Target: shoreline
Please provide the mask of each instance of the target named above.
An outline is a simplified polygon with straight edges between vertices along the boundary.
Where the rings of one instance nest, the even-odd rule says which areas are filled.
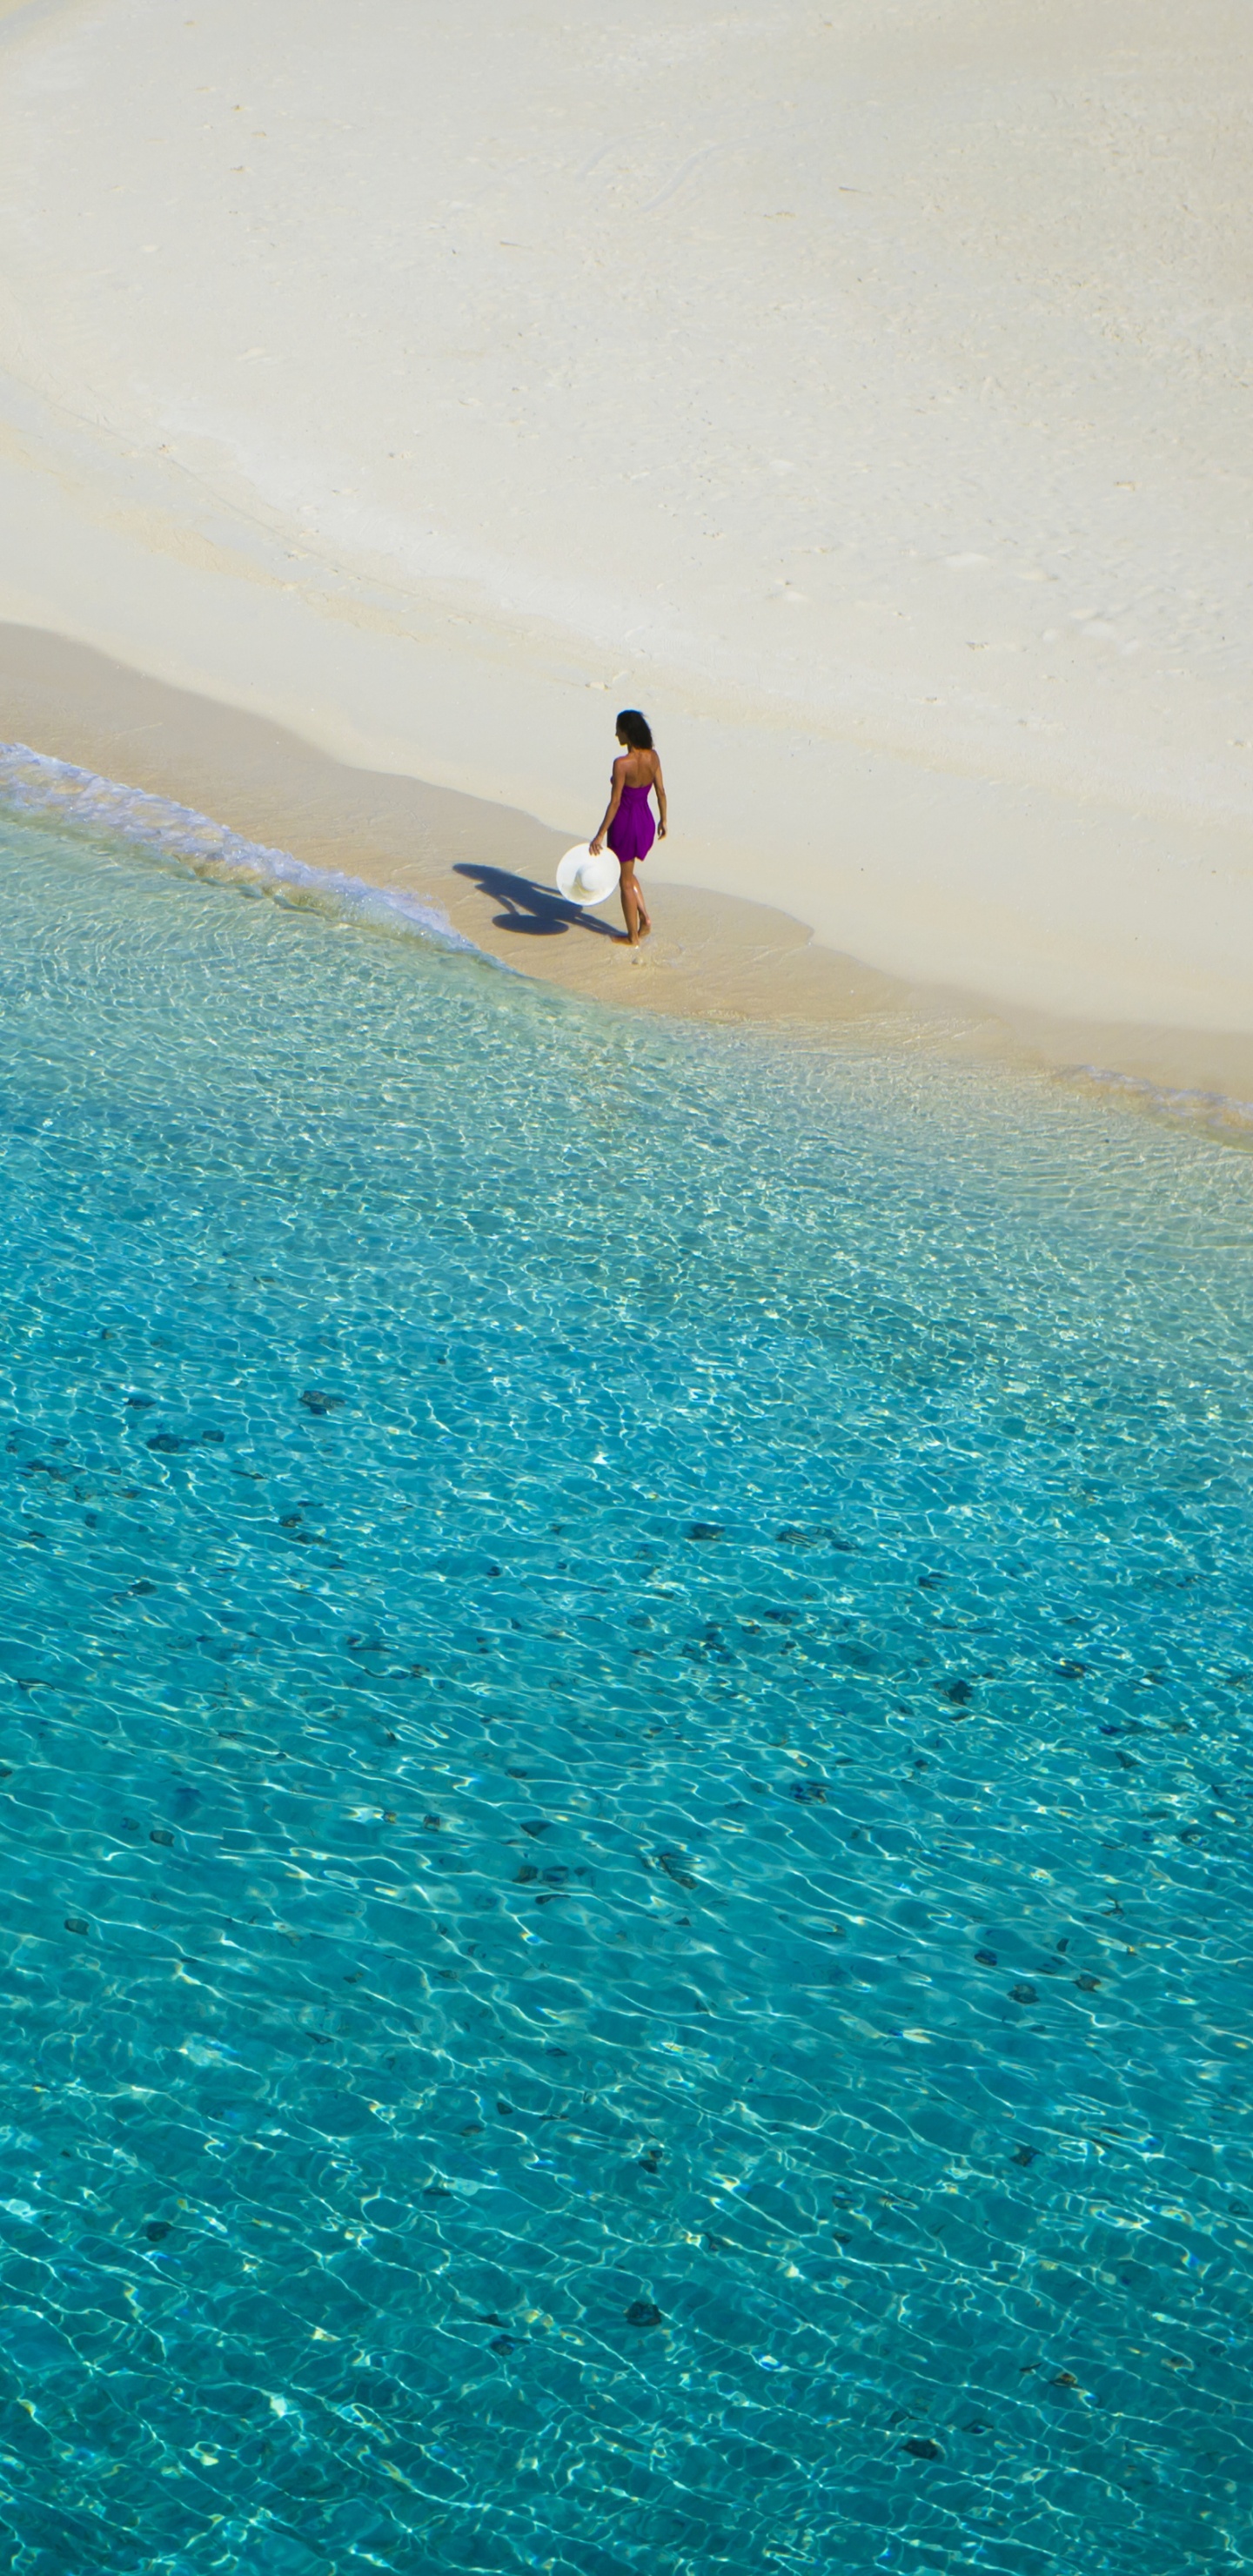
[[[657,73],[647,127],[626,146],[613,113],[621,23],[600,0],[573,21],[481,0],[422,13],[379,0],[367,34],[317,0],[316,23],[228,0],[186,20],[144,0],[33,0],[1,10],[0,141],[10,179],[0,275],[0,617],[79,643],[313,745],[354,775],[425,781],[580,837],[600,810],[615,705],[642,704],[663,747],[676,832],[649,866],[715,976],[699,920],[736,921],[823,1017],[837,952],[910,993],[1061,1052],[1134,1067],[1240,1094],[1253,1018],[1253,736],[1248,717],[1250,350],[1247,49],[1233,0],[1022,15],[968,0],[782,21],[768,44],[754,15],[646,9],[631,44]],[[343,808],[344,829],[408,866],[413,834],[386,789]],[[333,137],[334,187],[322,186],[314,136]]]
[[[408,777],[350,766],[270,721],[148,677],[90,648],[39,629],[0,623],[0,738],[134,789],[195,809],[248,841],[283,850],[303,865],[439,908],[458,937],[513,970],[597,1003],[692,1021],[751,1023],[834,1042],[852,1032],[1007,1067],[1040,1069],[1127,1087],[1160,1108],[1200,1117],[1219,1131],[1253,1121],[1253,1034],[1057,1017],[951,986],[906,982],[822,944],[806,925],[775,907],[662,879],[652,881],[657,931],[637,952],[611,935],[616,920],[576,911],[555,893],[554,865],[571,838],[523,812]]]

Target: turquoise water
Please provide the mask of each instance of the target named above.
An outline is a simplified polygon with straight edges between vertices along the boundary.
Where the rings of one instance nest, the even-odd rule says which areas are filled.
[[[3,1165],[3,2119],[0,2508],[17,2576],[344,2576],[359,2569],[636,2576],[983,2569],[1014,2576],[1159,2576],[1248,2566],[1251,2175],[1236,2157],[1249,2069],[1250,1159],[1052,1085],[596,1016],[466,957],[202,880],[155,855],[17,818],[3,824]]]

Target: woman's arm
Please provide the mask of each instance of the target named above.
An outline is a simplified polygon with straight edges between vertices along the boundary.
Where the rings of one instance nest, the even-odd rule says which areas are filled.
[[[664,838],[667,834],[667,801],[663,775],[660,761],[657,757],[655,765],[654,787],[657,801],[659,817],[659,837]]]
[[[592,853],[598,856],[603,846],[606,833],[619,809],[625,779],[626,755],[616,759],[613,765],[611,798],[603,819],[590,846]]]

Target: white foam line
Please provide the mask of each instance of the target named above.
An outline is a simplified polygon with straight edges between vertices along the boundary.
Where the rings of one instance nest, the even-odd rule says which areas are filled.
[[[113,833],[149,850],[272,883],[298,885],[321,895],[349,917],[390,927],[398,924],[445,949],[465,952],[495,964],[475,943],[456,930],[440,906],[403,891],[377,887],[346,873],[319,869],[278,848],[253,842],[192,809],[39,753],[20,743],[0,743],[0,798],[11,808]]]
[[[1216,1091],[1175,1087],[1163,1082],[1085,1063],[1064,1069],[1070,1079],[1089,1081],[1104,1088],[1129,1093],[1165,1114],[1214,1129],[1237,1127],[1253,1128],[1253,1104]]]

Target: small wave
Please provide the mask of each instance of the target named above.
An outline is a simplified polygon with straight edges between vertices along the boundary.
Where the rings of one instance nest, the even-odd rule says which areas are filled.
[[[1211,1090],[1173,1086],[1162,1081],[1089,1064],[1078,1064],[1066,1068],[1062,1078],[1105,1092],[1116,1092],[1156,1115],[1203,1128],[1229,1142],[1253,1144],[1253,1102]]]
[[[0,743],[0,799],[12,811],[61,821],[75,828],[108,832],[155,853],[239,882],[299,888],[318,905],[377,928],[407,930],[447,950],[467,953],[495,964],[475,943],[456,930],[440,906],[404,891],[379,888],[347,873],[317,868],[278,848],[251,841],[198,811],[39,753],[20,743]]]

